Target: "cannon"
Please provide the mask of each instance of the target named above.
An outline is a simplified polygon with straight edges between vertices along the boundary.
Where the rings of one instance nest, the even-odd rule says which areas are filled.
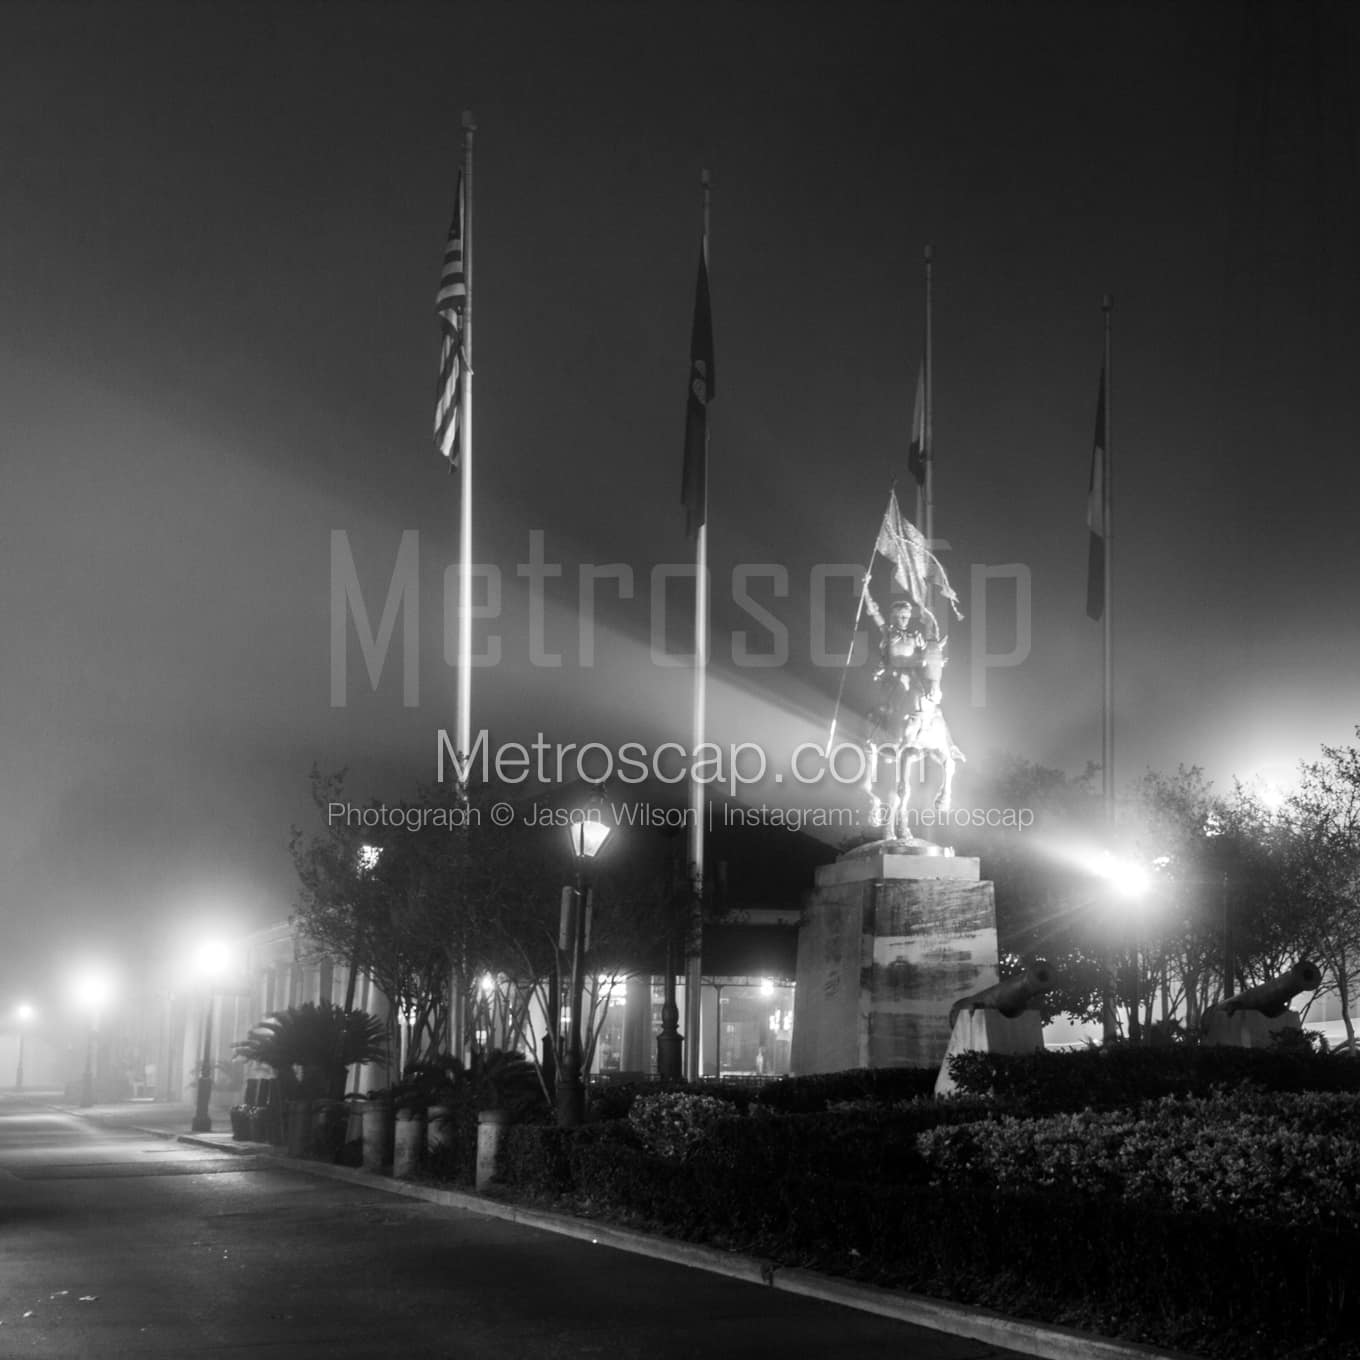
[[[1032,999],[1051,990],[1058,984],[1048,964],[1038,963],[1027,969],[1025,973],[1007,978],[990,987],[954,1002],[948,1015],[951,1031],[960,1013],[970,1013],[979,1009],[995,1010],[1008,1019],[1014,1019],[1027,1010]]]
[[[1315,964],[1307,960],[1301,960],[1287,972],[1267,982],[1224,999],[1205,1012],[1206,1024],[1216,1011],[1229,1016],[1241,1011],[1254,1011],[1269,1019],[1278,1018],[1286,1012],[1293,997],[1299,993],[1316,989],[1321,984],[1321,972]]]

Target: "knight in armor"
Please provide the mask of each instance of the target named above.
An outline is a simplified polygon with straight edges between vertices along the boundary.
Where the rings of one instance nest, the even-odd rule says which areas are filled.
[[[866,599],[867,611],[880,629],[879,664],[873,678],[878,690],[878,702],[871,716],[877,729],[886,733],[899,733],[914,720],[919,721],[926,704],[937,706],[940,701],[940,649],[937,631],[910,598],[901,595],[890,602],[886,623],[872,597]]]

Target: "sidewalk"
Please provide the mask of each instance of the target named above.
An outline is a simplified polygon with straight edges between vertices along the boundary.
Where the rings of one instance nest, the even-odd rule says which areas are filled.
[[[1194,1360],[1183,1353],[1105,1338],[1073,1329],[1012,1318],[983,1309],[853,1282],[748,1256],[580,1218],[532,1209],[462,1190],[442,1189],[361,1170],[286,1156],[280,1147],[233,1139],[227,1117],[212,1111],[213,1131],[202,1135],[190,1132],[194,1105],[138,1101],[81,1108],[53,1102],[53,1107],[96,1123],[237,1155],[275,1154],[282,1168],[362,1186],[573,1237],[596,1244],[645,1255],[857,1309],[1047,1360]]]

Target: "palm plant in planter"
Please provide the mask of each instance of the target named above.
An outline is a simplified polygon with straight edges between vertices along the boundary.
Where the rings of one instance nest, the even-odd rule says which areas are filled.
[[[387,1055],[385,1022],[364,1011],[343,1009],[328,1001],[304,1003],[264,1017],[235,1048],[236,1057],[268,1066],[277,1078],[274,1089],[279,1103],[298,1101],[339,1100],[343,1097],[348,1066],[378,1060]]]

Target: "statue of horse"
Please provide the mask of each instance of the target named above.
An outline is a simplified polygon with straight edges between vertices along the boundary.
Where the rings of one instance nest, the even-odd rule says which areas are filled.
[[[909,829],[909,802],[913,773],[928,759],[939,769],[940,779],[932,807],[938,815],[951,812],[952,783],[958,762],[967,759],[954,743],[941,710],[941,678],[945,662],[943,642],[932,640],[927,644],[920,666],[882,677],[883,700],[873,714],[873,731],[866,745],[867,763],[864,789],[870,800],[873,823],[883,828],[883,839],[913,839]]]

